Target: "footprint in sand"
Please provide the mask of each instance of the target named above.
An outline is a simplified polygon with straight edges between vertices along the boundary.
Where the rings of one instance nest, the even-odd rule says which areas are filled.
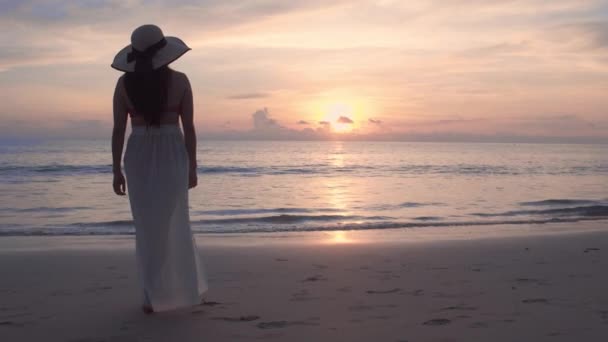
[[[446,325],[451,323],[451,320],[443,318],[436,318],[438,319],[433,319],[426,321],[422,323],[423,325],[432,326],[441,326]]]
[[[475,322],[471,324],[468,326],[471,328],[487,328],[489,325],[487,323],[483,322]]]
[[[595,251],[600,251],[600,249],[598,248],[592,247],[590,248],[586,248],[584,251],[584,253],[587,253]]]
[[[477,310],[477,307],[461,305],[457,305],[455,306],[451,306],[445,307],[439,310],[440,311],[473,311]]]
[[[445,270],[449,270],[449,267],[432,267],[427,269],[428,270],[434,271]]]
[[[608,310],[599,310],[598,313],[599,314],[601,319],[604,321],[608,321]]]
[[[382,281],[386,281],[394,279],[398,279],[402,277],[401,276],[394,274],[388,274],[384,273],[382,274],[370,276],[371,279],[374,279]]]
[[[394,304],[388,304],[372,305],[358,304],[360,305],[355,305],[348,307],[349,312],[350,311],[368,311],[376,309],[387,309],[385,308],[391,309],[395,309],[399,308],[399,306]]]
[[[424,295],[424,290],[422,289],[417,289],[412,291],[406,292],[404,293],[407,294],[414,296],[420,296]]]
[[[390,294],[399,292],[402,290],[399,288],[393,288],[395,289],[383,290],[367,290],[366,293],[371,294]]]
[[[248,322],[257,320],[261,317],[260,316],[254,315],[244,315],[246,316],[230,317],[214,317],[210,319],[216,320],[220,320],[230,322]]]
[[[287,259],[279,258],[275,258],[275,261],[280,262],[285,262],[289,260]]]
[[[479,292],[459,292],[461,293],[456,292],[452,293],[440,292],[435,292],[433,295],[434,298],[455,299],[471,298],[480,296],[484,294],[485,293],[481,291]]]
[[[312,266],[318,269],[327,269],[328,267],[327,265],[319,264],[313,264]]]
[[[307,278],[301,281],[304,282],[310,282],[323,281],[327,280],[327,278],[321,275],[316,275]]]
[[[316,322],[298,321],[271,321],[269,322],[261,322],[256,325],[258,328],[263,329],[273,329],[284,328],[292,326],[316,326],[320,324]]]

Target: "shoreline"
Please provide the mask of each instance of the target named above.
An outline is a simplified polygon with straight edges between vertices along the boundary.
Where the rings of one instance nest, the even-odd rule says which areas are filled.
[[[599,233],[608,232],[608,220],[600,220],[580,221],[575,223],[565,222],[536,224],[492,225],[490,230],[487,226],[429,227],[352,230],[310,231],[253,232],[241,233],[193,233],[198,245],[204,247],[222,246],[227,247],[286,244],[292,245],[387,244],[397,244],[426,243],[466,240],[476,240],[510,238],[524,238],[538,236]],[[131,248],[135,238],[134,234],[106,235],[30,235],[0,236],[0,253],[10,251],[60,248],[67,248],[78,249],[79,243],[84,248],[107,248],[106,241],[113,241],[111,248]],[[48,243],[53,240],[53,244]]]

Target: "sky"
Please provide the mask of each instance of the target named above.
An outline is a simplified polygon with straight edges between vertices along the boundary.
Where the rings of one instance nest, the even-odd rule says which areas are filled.
[[[218,139],[470,141],[519,142],[608,142],[608,2],[595,0],[471,0],[367,1],[316,0],[306,1],[259,0],[240,1],[206,0],[150,1],[142,0],[16,1],[0,0],[0,137],[109,138],[112,126],[111,99],[119,72],[109,67],[115,54],[129,43],[131,32],[141,24],[157,24],[167,35],[180,37],[193,49],[170,66],[187,74],[194,90],[195,121],[199,138]]]

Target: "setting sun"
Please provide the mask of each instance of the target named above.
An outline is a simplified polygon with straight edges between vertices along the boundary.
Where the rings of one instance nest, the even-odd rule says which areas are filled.
[[[368,118],[377,116],[377,106],[372,103],[366,95],[356,90],[344,90],[340,89],[323,92],[307,101],[303,103],[303,112],[307,113],[309,118],[315,118],[312,120],[305,120],[316,126],[317,132],[324,134],[330,133],[334,135],[345,134],[359,134],[366,130],[366,125]]]
[[[324,112],[326,113],[323,121],[329,122],[331,126],[331,130],[336,133],[346,133],[352,131],[354,123],[353,118],[353,109],[351,105],[341,102],[335,102],[327,105],[327,107]]]

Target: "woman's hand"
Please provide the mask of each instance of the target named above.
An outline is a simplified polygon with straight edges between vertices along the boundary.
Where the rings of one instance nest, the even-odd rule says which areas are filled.
[[[191,166],[189,169],[189,183],[188,188],[191,189],[197,186],[198,182],[197,173],[197,167],[195,166]]]
[[[122,196],[126,195],[126,183],[125,178],[123,175],[122,171],[115,171],[114,173],[113,186],[114,192],[118,195]]]

